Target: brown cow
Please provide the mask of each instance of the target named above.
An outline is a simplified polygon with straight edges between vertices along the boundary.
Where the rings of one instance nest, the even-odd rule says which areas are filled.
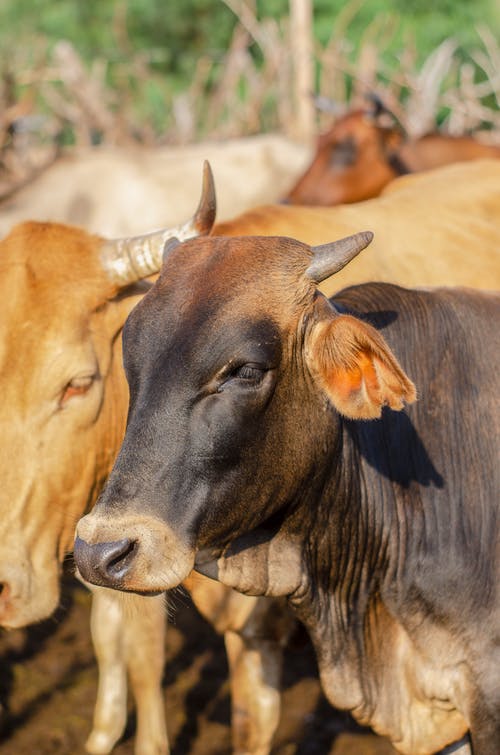
[[[454,136],[438,133],[431,133],[417,139],[406,138],[401,126],[394,122],[389,124],[379,121],[380,111],[363,108],[349,112],[337,120],[329,130],[319,137],[315,154],[310,165],[298,180],[285,198],[285,202],[300,205],[320,205],[327,206],[356,202],[377,196],[388,183],[400,175],[432,169],[451,163],[487,158],[500,158],[500,147],[484,144],[469,136]]]
[[[350,287],[329,300],[320,294],[316,284],[340,269],[370,241],[370,232],[314,248],[285,237],[210,237],[167,246],[160,279],[129,316],[124,331],[124,364],[131,395],[126,435],[108,482],[94,510],[78,523],[74,559],[86,579],[100,586],[153,593],[174,587],[194,568],[250,595],[284,597],[306,627],[315,646],[322,686],[330,702],[387,737],[403,755],[429,755],[461,739],[469,729],[474,755],[497,755],[500,741],[500,689],[498,673],[500,642],[500,543],[498,450],[499,408],[500,294],[461,288],[407,289],[383,282]],[[413,407],[417,392],[406,371],[417,381],[421,398]]]

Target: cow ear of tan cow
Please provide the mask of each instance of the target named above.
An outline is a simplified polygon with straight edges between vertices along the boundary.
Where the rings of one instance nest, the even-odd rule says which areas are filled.
[[[405,402],[412,403],[416,398],[415,386],[405,373],[382,336],[370,325],[349,315],[339,315],[316,323],[312,332],[307,354],[309,366],[333,405],[343,416],[353,419],[373,419],[379,417],[385,404],[396,411],[402,409]]]

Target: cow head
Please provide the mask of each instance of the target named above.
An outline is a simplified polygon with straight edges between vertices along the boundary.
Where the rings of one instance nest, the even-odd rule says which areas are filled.
[[[329,206],[344,203],[358,202],[378,195],[386,184],[404,171],[398,160],[398,150],[405,138],[405,132],[399,123],[378,98],[372,98],[371,106],[351,111],[337,119],[332,127],[318,139],[316,151],[311,164],[288,194],[285,201],[292,204]]]
[[[126,437],[107,486],[95,509],[78,523],[75,559],[83,577],[96,584],[140,592],[162,591],[178,584],[196,563],[244,538],[245,548],[264,549],[266,565],[280,563],[280,548],[270,553],[270,541],[260,533],[279,530],[289,512],[302,505],[312,489],[321,490],[326,457],[335,455],[340,415],[361,419],[378,417],[384,404],[396,410],[414,399],[414,388],[379,333],[363,321],[338,313],[315,285],[345,265],[372,237],[367,232],[315,249],[288,238],[257,237],[200,239],[166,250],[167,258],[157,283],[129,316],[124,333],[124,360],[131,397]],[[291,592],[297,573],[288,557],[274,582],[254,577],[251,584],[232,583],[255,594],[283,594]]]
[[[22,223],[0,242],[0,299],[2,303],[0,346],[0,481],[0,624],[9,627],[21,626],[48,617],[58,603],[60,562],[72,547],[76,521],[94,501],[108,474],[122,438],[127,410],[127,389],[121,366],[121,343],[119,335],[131,307],[141,298],[148,285],[140,281],[160,269],[165,240],[180,230],[184,237],[210,231],[215,212],[213,185],[208,165],[205,169],[204,194],[194,220],[184,226],[130,239],[106,240],[79,229],[54,223]]]

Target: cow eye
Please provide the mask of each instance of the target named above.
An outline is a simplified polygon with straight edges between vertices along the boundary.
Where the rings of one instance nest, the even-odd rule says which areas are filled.
[[[357,148],[353,139],[349,137],[335,144],[332,149],[330,156],[330,165],[333,167],[346,167],[354,164],[357,158]]]
[[[237,383],[244,386],[251,387],[255,387],[261,383],[267,370],[254,364],[244,364],[232,369],[225,377],[224,381],[219,388],[219,392],[232,383]]]
[[[73,378],[66,386],[61,397],[60,404],[61,406],[75,396],[81,396],[87,393],[95,381],[95,375],[87,375],[89,376],[84,376]]]

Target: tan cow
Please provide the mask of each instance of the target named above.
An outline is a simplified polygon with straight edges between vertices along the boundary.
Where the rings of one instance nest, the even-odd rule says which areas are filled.
[[[150,285],[143,280],[161,267],[163,245],[171,234],[186,236],[210,231],[215,215],[215,198],[206,172],[204,196],[192,223],[132,239],[107,240],[71,226],[54,223],[27,222],[16,226],[0,244],[0,293],[4,305],[0,328],[0,385],[5,394],[0,413],[3,447],[0,455],[2,520],[0,527],[0,624],[6,627],[21,627],[51,615],[59,600],[60,563],[72,546],[75,522],[97,497],[111,467],[124,432],[128,394],[122,369],[120,331],[128,314]],[[127,673],[137,702],[137,729],[135,750],[138,755],[161,755],[168,751],[161,681],[164,663],[165,610],[162,597],[151,599],[133,595],[125,601],[109,590],[94,590],[91,621],[92,635],[99,666],[99,685],[93,729],[86,746],[90,753],[108,753],[124,731],[126,714]],[[279,676],[280,649],[291,621],[277,604],[215,591],[201,577],[193,580],[193,595],[200,594],[200,608],[226,636],[230,664],[234,667],[235,736],[241,743],[240,751],[265,752],[277,722],[280,695],[273,681]],[[278,615],[282,619],[276,639],[268,631],[262,642],[251,640],[254,625],[259,631]],[[253,646],[247,652],[240,635],[247,633]],[[247,735],[247,717],[256,723]]]
[[[371,280],[394,282],[407,286],[466,285],[481,288],[500,288],[500,160],[481,160],[468,163],[459,163],[431,171],[401,177],[390,184],[380,197],[354,204],[327,208],[321,207],[267,206],[255,208],[230,221],[217,224],[213,234],[230,235],[287,235],[312,245],[324,243],[328,238],[340,238],[366,228],[375,232],[375,238],[368,251],[333,278],[322,284],[322,290],[328,295],[344,286]]]
[[[2,451],[0,458],[4,515],[0,527],[0,614],[4,625],[19,626],[49,615],[58,601],[59,562],[71,546],[74,523],[98,494],[118,449],[125,423],[126,393],[120,362],[120,330],[128,313],[145,289],[132,282],[157,270],[161,262],[162,243],[117,244],[61,224],[27,223],[16,228],[0,244],[0,299],[4,306],[1,329]],[[215,228],[215,233],[292,235],[314,244],[364,228],[375,229],[377,240],[363,256],[366,267],[357,268],[357,281],[375,278],[426,285],[457,282],[492,288],[499,283],[500,164],[484,162],[402,179],[382,198],[347,208],[318,208],[266,207]],[[137,753],[167,752],[160,685],[164,618],[161,600],[130,599],[142,604],[140,610],[124,609],[114,594],[104,592],[94,602],[92,625],[102,673],[94,730],[88,745],[91,752],[108,752],[122,731],[125,713],[125,673],[127,663],[138,702]],[[280,646],[290,627],[279,606],[229,594],[214,582],[208,587],[198,578],[191,583],[195,601],[226,635],[233,676],[237,683],[235,749],[240,752],[266,753],[279,715]],[[276,611],[285,623],[270,637],[262,630]],[[132,273],[120,253],[135,248]],[[136,635],[147,632],[154,638],[137,645]],[[114,262],[116,252],[121,274],[117,279]]]
[[[171,232],[158,232],[145,237],[107,241],[76,228],[59,224],[27,222],[16,227],[0,244],[0,284],[3,306],[0,340],[0,369],[3,398],[0,410],[1,437],[2,519],[0,574],[0,623],[7,627],[20,627],[51,615],[59,600],[60,563],[72,546],[74,527],[82,509],[91,505],[105,481],[125,428],[127,392],[122,372],[120,331],[127,315],[146,290],[139,281],[159,267],[157,262],[151,266],[150,255],[157,256]],[[128,671],[138,704],[137,754],[154,755],[168,751],[161,686],[163,667],[165,617],[162,598],[150,600],[136,596],[124,606],[108,590],[95,592],[91,626],[100,668],[100,683],[93,730],[87,745],[91,753],[108,753],[123,731],[126,721],[126,675]],[[185,236],[209,232],[216,214],[210,174],[206,173],[204,198],[193,222],[173,230]]]

